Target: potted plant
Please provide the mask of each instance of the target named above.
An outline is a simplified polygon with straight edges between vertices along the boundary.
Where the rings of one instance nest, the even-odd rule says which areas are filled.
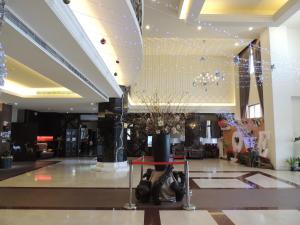
[[[171,96],[166,99],[159,98],[158,92],[151,96],[147,96],[143,94],[137,94],[139,102],[144,105],[145,114],[141,115],[140,118],[133,118],[132,122],[129,117],[127,118],[128,122],[140,128],[141,133],[146,133],[146,135],[152,136],[152,154],[155,162],[168,162],[170,157],[170,134],[183,134],[185,129],[185,117],[186,115],[183,111],[181,104],[183,97],[178,97],[173,99]],[[156,170],[164,170],[165,166],[156,166]]]
[[[7,150],[6,152],[5,150],[1,156],[0,167],[6,169],[11,168],[12,166],[13,156],[12,156],[10,151]]]
[[[285,161],[289,164],[290,168],[291,171],[295,171],[295,167],[297,167],[295,165],[298,160],[296,159],[298,158],[292,157],[291,157]]]

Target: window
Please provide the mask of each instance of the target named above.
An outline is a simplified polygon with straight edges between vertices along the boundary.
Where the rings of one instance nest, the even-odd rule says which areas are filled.
[[[249,73],[252,74],[250,75],[255,74],[255,70],[254,61],[253,50],[251,46],[250,51],[249,62],[250,66],[249,69]]]
[[[247,109],[247,118],[251,118],[249,119],[256,118],[260,118],[262,117],[262,113],[261,106],[260,104],[257,104],[253,105],[249,105]]]

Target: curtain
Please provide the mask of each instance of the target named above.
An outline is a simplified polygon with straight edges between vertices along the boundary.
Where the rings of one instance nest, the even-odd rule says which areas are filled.
[[[253,58],[255,70],[256,84],[257,85],[259,98],[262,110],[262,114],[264,113],[264,109],[263,90],[262,67],[261,56],[260,41],[256,40],[258,41],[254,41],[253,48]]]
[[[239,79],[240,99],[240,107],[241,119],[246,118],[246,111],[249,100],[250,88],[250,62],[249,58],[250,54],[250,46],[247,47],[247,48],[242,51],[239,55],[240,62],[239,63]]]

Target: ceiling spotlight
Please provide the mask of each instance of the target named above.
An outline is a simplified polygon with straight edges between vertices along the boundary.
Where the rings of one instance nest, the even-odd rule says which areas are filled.
[[[13,104],[16,106],[19,104],[16,102]]]
[[[62,1],[66,4],[70,4],[71,0],[64,0]]]
[[[148,30],[150,29],[150,25],[146,25],[145,27],[147,31]]]
[[[94,106],[96,104],[92,102],[92,103],[89,104],[92,106]]]
[[[234,44],[236,47],[240,45],[239,44],[238,42],[234,42],[236,43]]]
[[[71,107],[70,110],[71,111],[73,111],[75,109]]]
[[[202,26],[198,26],[197,29],[200,30],[202,29]]]
[[[253,30],[253,27],[249,27],[248,30],[251,31]]]
[[[106,41],[103,37],[100,41],[100,43],[104,45],[105,43],[106,45]]]
[[[118,76],[117,71],[116,73],[115,71],[114,76]]]

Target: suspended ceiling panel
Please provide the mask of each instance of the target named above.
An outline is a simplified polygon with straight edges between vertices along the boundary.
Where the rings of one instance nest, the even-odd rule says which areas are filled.
[[[204,4],[202,9],[201,14],[244,14],[265,15],[272,15],[276,13],[284,4],[288,2],[288,0],[206,0]]]

